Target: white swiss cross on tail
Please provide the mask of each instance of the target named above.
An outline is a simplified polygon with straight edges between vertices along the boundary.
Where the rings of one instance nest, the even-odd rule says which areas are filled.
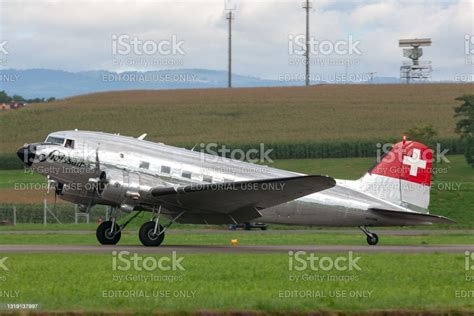
[[[409,174],[416,177],[418,173],[418,169],[426,169],[427,161],[421,159],[421,153],[420,149],[413,149],[413,152],[411,157],[406,155],[403,159],[403,164],[405,165],[409,165],[410,169]]]
[[[368,172],[371,174],[392,178],[405,180],[409,182],[417,183],[426,186],[430,186],[430,182],[432,165],[432,151],[427,146],[415,141],[405,141],[393,145],[389,153],[383,156],[381,161],[373,168]]]

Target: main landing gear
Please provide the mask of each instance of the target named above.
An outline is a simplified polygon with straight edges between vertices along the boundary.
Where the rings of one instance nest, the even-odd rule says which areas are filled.
[[[370,245],[375,245],[378,243],[379,239],[377,234],[373,233],[372,233],[368,230],[366,226],[360,226],[359,228],[364,232],[367,237],[367,243]]]
[[[114,245],[118,243],[121,237],[121,233],[129,223],[139,215],[142,211],[139,211],[129,219],[122,225],[118,225],[116,222],[117,209],[116,207],[112,207],[110,215],[110,220],[103,222],[97,227],[96,234],[97,239],[101,244],[106,245]]]
[[[156,212],[154,208],[151,220],[145,223],[140,227],[139,234],[139,239],[144,246],[160,246],[165,237],[165,231],[180,217],[186,212],[184,210],[176,216],[167,224],[163,226],[160,223],[161,205]],[[101,223],[96,230],[96,237],[100,244],[107,245],[114,245],[118,243],[121,237],[121,233],[129,223],[139,215],[143,211],[139,211],[123,224],[119,226],[116,222],[116,215],[117,209],[113,207],[110,216],[111,220]]]

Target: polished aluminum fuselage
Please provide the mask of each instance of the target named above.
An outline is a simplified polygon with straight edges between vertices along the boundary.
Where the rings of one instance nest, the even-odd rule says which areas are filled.
[[[47,155],[54,151],[74,158],[68,160],[60,159],[54,161],[33,163],[32,169],[60,183],[69,184],[80,184],[79,188],[67,188],[60,197],[74,203],[84,205],[104,204],[121,207],[125,210],[150,210],[155,206],[153,198],[146,192],[153,187],[180,186],[195,183],[207,183],[211,177],[213,183],[262,179],[292,177],[302,174],[220,157],[130,137],[98,132],[74,131],[61,131],[48,135],[74,140],[74,149],[46,143],[37,144],[37,155]],[[263,217],[255,218],[258,222],[315,226],[358,226],[363,225],[384,226],[405,225],[412,224],[400,219],[383,217],[370,212],[369,208],[379,208],[406,211],[403,207],[380,199],[360,191],[358,181],[338,180],[335,187],[260,211]],[[100,161],[101,168],[106,168],[110,174],[119,174],[121,181],[135,188],[140,183],[141,197],[137,203],[132,197],[118,202],[111,198],[97,198],[92,190],[85,189],[91,178],[95,177],[96,160]],[[182,177],[185,170],[186,177]]]

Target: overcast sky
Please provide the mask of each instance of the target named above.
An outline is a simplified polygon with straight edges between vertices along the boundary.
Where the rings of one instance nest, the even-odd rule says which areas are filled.
[[[106,0],[96,1],[60,0],[10,0],[0,0],[0,20],[1,68],[47,68],[74,71],[106,69],[118,71],[175,68],[202,68],[224,70],[227,66],[227,22],[225,18],[225,0],[213,1]],[[459,75],[473,73],[471,48],[474,52],[474,41],[467,37],[474,34],[474,0],[396,0],[352,1],[320,0],[313,2],[310,19],[311,37],[322,45],[313,52],[312,73],[329,78],[337,73],[362,74],[375,71],[377,76],[399,76],[399,68],[402,61],[402,49],[398,47],[398,38],[432,38],[433,46],[424,48],[424,55],[420,60],[431,60],[434,69],[433,80],[455,80]],[[305,14],[301,6],[302,1],[238,0],[229,7],[236,7],[233,25],[233,68],[235,73],[273,79],[300,74],[304,71],[300,55],[290,53],[291,43],[298,52],[298,41],[305,28]],[[134,38],[146,46],[129,53],[130,41]],[[330,53],[331,46],[340,42],[339,53]],[[172,39],[176,42],[174,54],[169,50]],[[319,62],[332,62],[338,64],[321,66]],[[142,62],[154,62],[158,65],[147,65]],[[159,45],[162,49],[153,51]],[[350,63],[346,67],[341,62]],[[132,64],[123,65],[125,61]],[[351,50],[348,42],[352,42]]]

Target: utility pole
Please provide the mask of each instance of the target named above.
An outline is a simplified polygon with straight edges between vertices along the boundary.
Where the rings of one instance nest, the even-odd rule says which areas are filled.
[[[231,9],[230,8],[226,15],[226,19],[228,20],[228,88],[232,88],[232,21],[235,17]]]
[[[306,12],[306,39],[305,60],[305,85],[308,86],[310,85],[310,49],[309,28],[309,21],[310,9],[312,8],[312,4],[309,0],[305,0],[302,5]]]

